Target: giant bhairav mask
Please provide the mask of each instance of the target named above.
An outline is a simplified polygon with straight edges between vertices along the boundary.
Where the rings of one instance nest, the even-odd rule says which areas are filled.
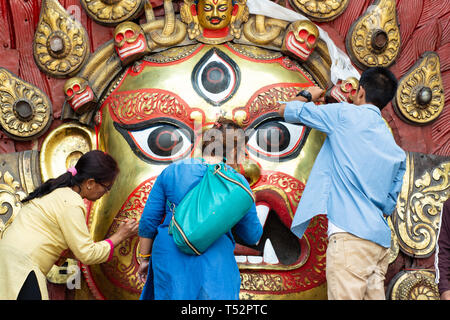
[[[304,126],[286,123],[277,114],[278,102],[293,98],[300,89],[314,85],[314,80],[300,65],[279,53],[259,48],[228,43],[224,45],[211,45],[199,44],[176,48],[148,56],[126,69],[111,86],[111,91],[101,105],[99,123],[96,128],[99,148],[111,154],[118,161],[121,171],[110,193],[95,203],[90,212],[91,230],[98,240],[111,235],[117,228],[116,218],[139,217],[155,179],[169,163],[193,155],[199,130],[223,116],[243,124],[249,134],[247,174],[251,179],[265,231],[259,245],[251,248],[238,244],[235,254],[242,274],[242,296],[265,296],[275,294],[301,296],[324,294],[323,287],[325,280],[325,218],[316,219],[304,238],[300,240],[291,233],[289,228],[313,163],[324,139],[322,134]],[[113,260],[102,265],[86,267],[98,293],[109,298],[136,298],[142,286],[136,276],[138,265],[136,258],[138,237],[126,241],[115,249]],[[267,139],[270,134],[276,134],[277,140]]]
[[[200,132],[211,125],[220,117],[231,119],[242,125],[248,136],[246,159],[241,168],[248,179],[255,194],[258,214],[264,227],[263,237],[257,246],[248,247],[238,241],[235,251],[236,260],[241,274],[241,298],[326,298],[325,260],[327,220],[323,215],[314,219],[301,240],[290,232],[291,223],[315,159],[325,138],[324,134],[301,125],[286,123],[277,113],[281,101],[291,100],[301,89],[319,84],[324,88],[329,80],[329,59],[326,48],[319,42],[306,61],[281,46],[288,33],[298,32],[298,25],[259,16],[249,19],[245,0],[234,1],[224,0],[186,0],[180,10],[181,21],[176,18],[170,1],[165,1],[165,20],[154,19],[149,7],[146,16],[151,20],[140,26],[146,39],[150,53],[142,57],[133,56],[126,66],[116,50],[126,42],[117,38],[121,31],[128,31],[126,23],[116,27],[116,38],[98,50],[79,75],[87,77],[99,99],[95,116],[91,111],[80,116],[80,121],[86,121],[91,114],[95,127],[95,147],[109,153],[118,161],[121,171],[110,192],[90,206],[87,219],[91,233],[96,241],[109,237],[117,229],[119,220],[127,217],[139,219],[156,178],[170,163],[188,157],[202,156],[198,152]],[[137,299],[143,286],[137,279],[138,236],[117,245],[111,261],[98,265],[82,267],[90,291],[98,298],[119,299]],[[271,37],[262,39],[259,30],[272,30]]]

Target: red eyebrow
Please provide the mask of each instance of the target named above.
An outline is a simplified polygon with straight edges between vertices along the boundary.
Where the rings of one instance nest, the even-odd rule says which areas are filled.
[[[311,83],[277,83],[266,86],[257,91],[248,101],[248,103],[243,107],[237,108],[233,110],[233,115],[235,115],[237,111],[242,110],[246,112],[246,119],[244,119],[243,124],[246,127],[259,117],[264,114],[271,112],[277,112],[280,105],[280,101],[291,101],[301,89],[301,88],[310,87]]]
[[[203,113],[202,109],[194,108],[190,108],[184,100],[172,92],[160,89],[155,89],[151,88],[137,91],[124,91],[111,94],[105,101],[103,107],[109,109],[111,116],[115,122],[126,125],[131,125],[140,123],[144,121],[162,117],[178,118],[180,121],[193,128],[194,126],[194,120],[190,118],[192,111],[199,111]]]

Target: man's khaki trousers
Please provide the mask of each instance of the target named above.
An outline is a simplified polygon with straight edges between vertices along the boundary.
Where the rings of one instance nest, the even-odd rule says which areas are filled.
[[[348,233],[335,233],[330,236],[326,256],[326,271],[328,300],[385,300],[384,282],[389,260],[389,248],[385,248],[373,242],[359,238]]]

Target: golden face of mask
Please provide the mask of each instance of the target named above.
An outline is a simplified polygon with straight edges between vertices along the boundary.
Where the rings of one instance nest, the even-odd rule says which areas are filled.
[[[201,26],[206,29],[213,30],[219,30],[224,28],[228,26],[230,22],[232,17],[233,5],[231,0],[199,0],[197,5],[198,19]]]
[[[326,222],[323,218],[315,220],[302,239],[297,238],[288,230],[314,161],[323,143],[324,135],[301,125],[287,123],[277,115],[278,102],[292,99],[301,89],[315,84],[311,76],[299,65],[278,53],[259,48],[229,43],[225,45],[207,45],[203,44],[174,48],[147,57],[134,66],[125,69],[104,101],[99,112],[101,119],[96,129],[98,148],[111,154],[117,161],[121,170],[110,192],[94,203],[89,213],[90,229],[96,241],[107,238],[117,230],[119,218],[139,218],[157,176],[172,162],[189,157],[198,157],[199,135],[220,117],[230,119],[242,125],[248,137],[246,148],[246,162],[240,166],[251,182],[257,206],[267,213],[264,223],[265,235],[256,251],[238,246],[236,254],[242,280],[241,296],[265,298],[273,294],[289,298],[326,296],[324,264],[321,257],[325,256]],[[113,299],[136,299],[142,287],[136,276],[137,268],[138,238],[134,237],[117,246],[111,261],[96,266],[86,266],[91,281],[100,295]],[[264,252],[274,251],[276,256],[267,257]],[[267,285],[259,287],[262,277]]]

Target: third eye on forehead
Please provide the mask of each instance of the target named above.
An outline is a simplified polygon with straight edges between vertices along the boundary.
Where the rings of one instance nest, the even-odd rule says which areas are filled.
[[[207,0],[203,2],[203,10],[206,11],[211,11],[216,7],[219,11],[223,11],[227,10],[229,6],[228,1],[212,0],[209,1]]]

